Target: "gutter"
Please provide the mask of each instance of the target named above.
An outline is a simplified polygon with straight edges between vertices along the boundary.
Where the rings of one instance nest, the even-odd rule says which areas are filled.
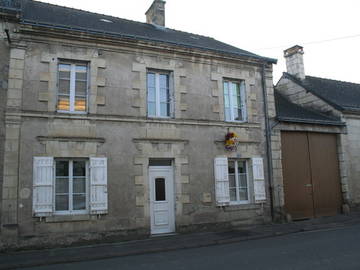
[[[311,119],[313,120],[305,119],[296,118],[288,117],[279,117],[278,115],[277,120],[283,122],[292,122],[296,123],[313,124],[326,125],[339,126],[346,126],[346,123],[344,122],[329,121],[323,120],[319,120]]]
[[[272,157],[271,138],[271,129],[269,121],[268,106],[267,93],[266,89],[265,68],[265,63],[263,63],[262,68],[261,76],[262,84],[263,102],[264,106],[263,107],[265,119],[265,131],[266,143],[267,165],[269,181],[269,190],[270,202],[271,214],[272,220],[274,220],[274,216],[273,187],[274,187],[273,180],[273,161]]]

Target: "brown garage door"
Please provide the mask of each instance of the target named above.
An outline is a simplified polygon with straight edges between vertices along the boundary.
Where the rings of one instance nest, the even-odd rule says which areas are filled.
[[[342,199],[340,189],[339,172],[336,142],[336,135],[332,134],[301,132],[281,132],[282,148],[282,158],[284,185],[285,201],[285,210],[291,215],[293,219],[299,219],[324,216],[334,215],[340,212],[342,203]]]

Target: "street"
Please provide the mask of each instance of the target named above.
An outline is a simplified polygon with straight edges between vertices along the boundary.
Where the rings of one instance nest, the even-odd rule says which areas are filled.
[[[305,232],[270,238],[248,241],[243,241],[238,243],[213,246],[193,249],[184,249],[175,251],[115,258],[103,260],[90,261],[75,263],[51,265],[47,266],[28,268],[26,269],[62,269],[119,269],[123,270],[132,269],[160,270],[170,269],[174,270],[181,269],[193,270],[208,269],[272,269],[276,270],[319,269],[360,269],[360,224],[328,230]]]

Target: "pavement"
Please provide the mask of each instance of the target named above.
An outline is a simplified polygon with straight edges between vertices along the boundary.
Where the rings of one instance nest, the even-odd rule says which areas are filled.
[[[73,247],[47,249],[4,253],[0,253],[0,269],[10,269],[54,264],[87,261],[118,257],[144,254],[184,249],[226,244],[278,236],[307,231],[326,230],[358,224],[360,224],[360,212],[354,212],[348,215],[340,215],[287,223],[281,224],[271,224],[235,229],[231,231],[217,232],[203,232],[187,234],[178,234],[152,237],[142,240],[101,244]]]

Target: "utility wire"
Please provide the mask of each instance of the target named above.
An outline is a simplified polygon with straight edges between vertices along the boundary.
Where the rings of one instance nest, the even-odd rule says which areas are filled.
[[[334,41],[340,40],[353,38],[360,37],[360,34],[355,34],[357,35],[353,35],[340,37],[329,39],[320,40],[316,41],[313,41],[301,43],[302,45],[319,44]],[[256,50],[265,50],[276,49],[283,48],[289,45],[287,44],[288,45],[277,46],[275,47],[259,48]]]

